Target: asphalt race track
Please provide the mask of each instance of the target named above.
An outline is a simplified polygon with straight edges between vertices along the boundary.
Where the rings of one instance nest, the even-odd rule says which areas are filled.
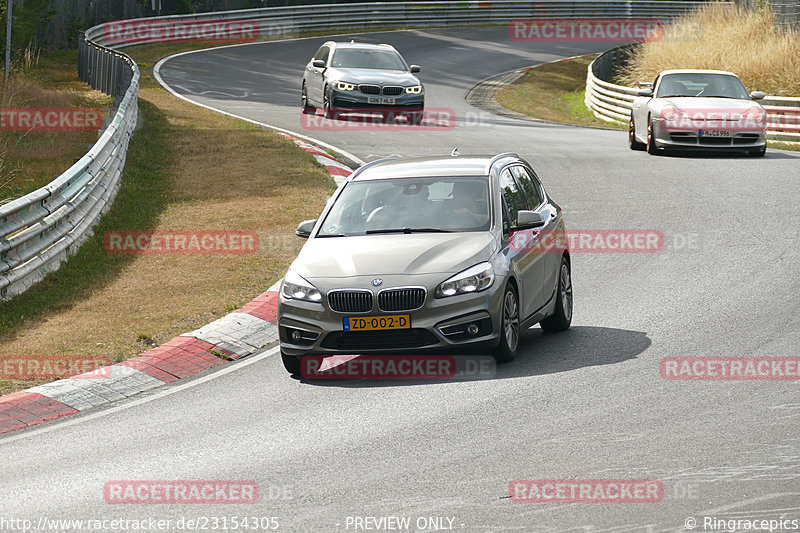
[[[502,72],[563,57],[608,49],[615,43],[512,43],[505,28],[368,33],[360,40],[394,44],[409,62],[421,65],[428,107],[454,110],[456,126],[388,131],[316,131],[301,123],[299,104],[302,69],[324,38],[231,47],[179,56],[164,63],[160,75],[175,91],[199,103],[320,139],[368,161],[388,154],[415,155],[515,151],[532,163],[552,197],[563,207],[571,230],[650,228],[664,233],[664,249],[655,253],[576,253],[572,255],[575,296],[574,328],[563,334],[544,335],[537,326],[529,331],[516,362],[499,367],[493,379],[390,382],[376,380],[307,382],[289,378],[274,349],[102,411],[89,412],[0,438],[0,518],[169,519],[236,516],[276,517],[281,531],[356,531],[382,517],[410,517],[411,531],[434,531],[436,525],[458,531],[688,531],[693,518],[702,532],[705,518],[800,520],[800,380],[678,381],[660,377],[660,359],[679,356],[797,356],[800,348],[800,207],[800,153],[770,150],[764,158],[718,155],[655,157],[628,149],[626,132],[517,121],[485,113],[465,103],[466,92],[482,79]],[[262,494],[256,505],[110,505],[103,498],[103,485],[110,480],[255,480]],[[660,503],[512,503],[508,483],[516,480],[612,479],[661,480],[664,494]]]

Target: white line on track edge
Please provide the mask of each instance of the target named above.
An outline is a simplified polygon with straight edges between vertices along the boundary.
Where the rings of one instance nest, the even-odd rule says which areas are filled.
[[[77,424],[126,409],[138,406],[149,402],[199,385],[260,361],[279,352],[280,347],[276,346],[259,354],[247,357],[202,377],[180,384],[172,386],[148,396],[130,401],[120,400],[123,404],[108,408],[99,407],[103,410],[73,418],[69,415],[60,423],[57,419],[46,426],[4,438],[0,437],[0,446],[18,440],[31,437],[65,427]]]

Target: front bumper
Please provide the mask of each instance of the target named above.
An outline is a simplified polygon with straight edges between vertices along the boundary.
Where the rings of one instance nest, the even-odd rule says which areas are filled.
[[[335,89],[331,89],[331,99],[332,107],[341,112],[352,111],[367,111],[392,110],[408,112],[423,111],[424,107],[424,92],[415,95],[404,93],[392,96],[372,95],[364,94],[357,88],[352,91],[343,91]],[[387,98],[394,99],[394,103],[388,103]],[[376,98],[380,100],[369,100]]]
[[[764,148],[766,144],[766,132],[762,130],[754,130],[738,131],[733,126],[729,129],[734,133],[729,137],[720,137],[704,135],[700,132],[709,131],[702,128],[692,129],[685,128],[677,129],[664,129],[659,121],[653,121],[653,135],[659,146],[673,149],[720,150],[754,150]],[[722,127],[717,129],[726,129]]]
[[[501,285],[496,281],[492,287],[479,293],[438,299],[429,291],[422,308],[412,311],[353,313],[344,313],[331,310],[328,303],[312,303],[279,297],[278,320],[281,351],[287,355],[300,356],[314,354],[338,354],[413,353],[471,347],[496,344],[500,330],[502,292],[496,288]],[[395,314],[409,314],[411,323],[409,329],[354,332],[344,331],[343,322],[344,317],[362,317],[385,316]],[[470,333],[466,330],[470,324],[477,324],[478,332]]]

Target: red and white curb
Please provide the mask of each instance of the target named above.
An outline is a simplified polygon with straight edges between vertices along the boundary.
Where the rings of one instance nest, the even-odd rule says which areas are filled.
[[[199,329],[179,336],[160,346],[124,361],[93,372],[59,380],[0,397],[0,434],[35,425],[125,398],[223,364],[227,361],[247,356],[277,340],[277,314],[278,292],[271,290],[260,295],[243,307]]]
[[[119,363],[89,373],[59,380],[0,397],[0,434],[39,424],[125,398],[249,355],[277,341],[278,337],[277,319],[278,289],[280,281],[244,306],[205,326],[177,337],[162,345]],[[311,144],[290,135],[284,135],[303,149],[311,153],[319,163],[326,167],[338,186],[353,170]]]
[[[327,153],[323,152],[317,147],[305,141],[284,133],[283,136],[291,140],[302,149],[312,154],[318,162],[326,168],[333,178],[337,186],[341,184],[353,171],[350,167],[340,162]]]

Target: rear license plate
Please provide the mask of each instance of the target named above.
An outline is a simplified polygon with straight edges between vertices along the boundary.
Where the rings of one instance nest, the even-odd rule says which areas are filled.
[[[343,331],[361,331],[382,330],[407,329],[411,327],[410,319],[410,315],[391,315],[387,316],[361,317],[347,317],[343,318]]]
[[[386,97],[368,97],[368,104],[391,105],[395,105],[397,99]]]
[[[725,130],[699,130],[698,135],[700,137],[704,136],[709,137],[731,137],[735,134],[731,131]]]

